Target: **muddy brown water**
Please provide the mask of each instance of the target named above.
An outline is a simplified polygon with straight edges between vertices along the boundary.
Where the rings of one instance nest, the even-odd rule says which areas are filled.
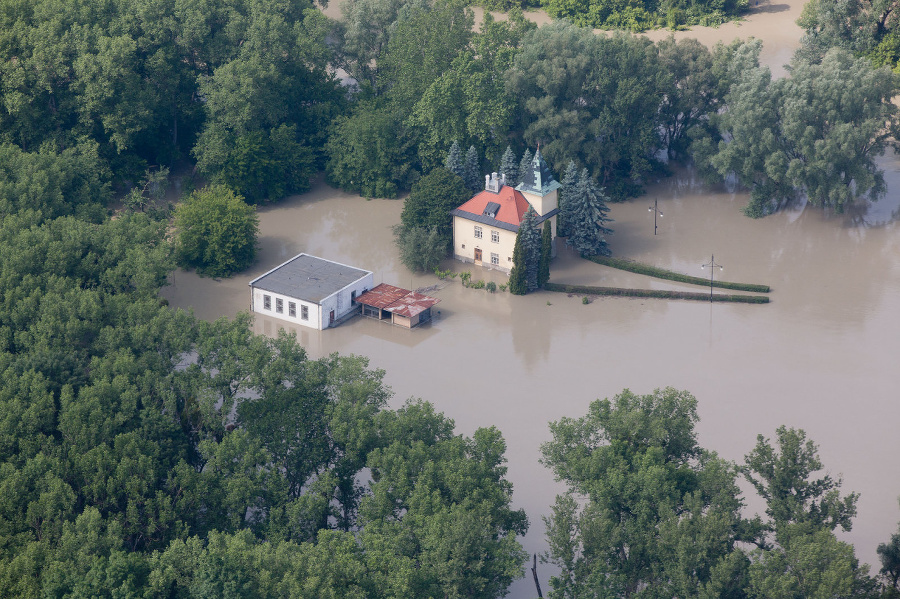
[[[515,504],[526,509],[532,526],[523,543],[529,552],[545,551],[543,516],[562,488],[539,462],[541,443],[549,440],[548,421],[583,415],[592,399],[611,397],[625,388],[641,394],[666,385],[691,391],[699,400],[699,442],[728,459],[741,461],[760,433],[771,437],[780,424],[804,429],[817,444],[829,474],[844,476],[844,490],[862,493],[853,531],[840,537],[855,544],[858,557],[877,568],[875,548],[895,531],[899,519],[900,467],[894,457],[900,453],[897,350],[900,345],[900,158],[892,154],[879,160],[888,181],[888,197],[837,216],[805,205],[759,220],[746,219],[739,211],[748,199],[745,191],[703,185],[687,171],[650,186],[643,198],[611,207],[613,254],[699,276],[712,255],[725,268],[716,278],[771,285],[770,305],[737,305],[643,299],[599,298],[584,306],[581,297],[542,291],[522,297],[462,288],[458,278],[432,294],[441,299],[434,322],[410,331],[360,317],[338,328],[322,332],[294,329],[313,358],[335,351],[369,356],[371,366],[385,369],[395,408],[410,396],[425,397],[456,422],[459,433],[471,434],[478,426],[497,426],[505,436]],[[411,274],[399,263],[390,228],[399,221],[402,200],[366,200],[317,183],[311,192],[260,210],[261,229],[259,261],[250,271],[221,282],[178,270],[162,293],[174,307],[192,307],[199,318],[231,317],[249,307],[248,281],[297,253],[305,252],[375,271],[375,280],[414,289],[438,283],[436,276]],[[800,2],[765,4],[741,23],[690,32],[706,43],[754,35],[765,40],[763,59],[777,74],[798,44]],[[699,288],[656,280],[591,264],[563,250],[552,266],[552,281],[579,284],[695,290]],[[449,261],[443,267],[473,271],[473,278],[505,282],[501,274]],[[284,322],[257,316],[256,332],[273,335]],[[512,585],[512,597],[535,596],[530,576]],[[656,197],[663,214],[656,237],[648,205]],[[758,500],[749,500],[748,514],[763,510]],[[550,567],[539,566],[545,593]]]
[[[648,196],[612,207],[614,254],[699,276],[712,253],[724,269],[718,275],[727,280],[770,284],[772,302],[767,305],[733,305],[702,302],[600,298],[585,306],[581,297],[542,291],[523,297],[463,288],[457,278],[433,294],[441,299],[435,321],[412,331],[361,318],[326,332],[293,329],[314,358],[334,351],[369,356],[372,367],[384,368],[397,407],[409,396],[424,397],[457,422],[458,431],[469,435],[479,426],[497,425],[508,443],[509,476],[515,487],[515,504],[526,509],[533,525],[524,542],[528,552],[544,551],[542,517],[561,488],[538,462],[540,444],[549,439],[547,423],[563,416],[580,417],[593,399],[613,396],[625,387],[642,394],[669,385],[690,391],[699,399],[699,443],[737,462],[753,447],[757,433],[771,436],[780,424],[803,428],[816,443],[831,475],[844,475],[845,489],[862,493],[853,532],[842,537],[855,543],[860,559],[875,564],[877,543],[886,541],[899,521],[900,469],[893,457],[900,453],[897,353],[900,331],[900,241],[897,222],[900,206],[896,192],[871,207],[840,216],[803,206],[756,221],[740,215],[747,193],[705,187],[685,172],[648,188]],[[179,270],[162,293],[174,306],[191,307],[200,318],[232,317],[249,306],[248,280],[302,251],[372,270],[377,281],[413,288],[440,283],[434,275],[411,275],[399,262],[390,229],[399,219],[401,200],[365,200],[318,183],[311,192],[261,210],[261,249],[257,266],[233,279],[216,281]],[[698,289],[610,269],[583,260],[564,250],[553,264],[552,281],[630,287]],[[884,158],[890,190],[900,190],[900,158]],[[257,316],[256,332],[273,335],[284,322]],[[475,279],[505,281],[501,274],[469,266]],[[649,198],[658,198],[662,217],[655,237]],[[528,596],[532,589],[527,579],[513,586],[513,596]],[[461,272],[467,266],[449,260],[444,266]]]

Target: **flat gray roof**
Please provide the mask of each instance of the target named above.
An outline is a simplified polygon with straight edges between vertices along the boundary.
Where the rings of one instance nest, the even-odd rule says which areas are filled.
[[[249,286],[311,302],[318,303],[338,291],[372,273],[371,272],[310,255],[302,253],[251,281]]]

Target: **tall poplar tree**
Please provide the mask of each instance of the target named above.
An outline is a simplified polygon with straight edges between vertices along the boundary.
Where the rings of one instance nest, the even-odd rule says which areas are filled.
[[[552,234],[550,220],[545,220],[542,231],[541,244],[541,250],[538,274],[538,287],[543,288],[548,281],[550,276],[550,265],[552,250]]]
[[[536,224],[537,214],[530,205],[523,217],[519,230],[522,240],[522,244],[525,255],[526,277],[526,285],[529,292],[539,288],[539,277],[538,275],[541,257],[541,235],[537,228]]]
[[[509,280],[509,292],[515,295],[525,295],[527,292],[527,276],[526,253],[523,246],[522,239],[522,228],[520,227],[516,237],[513,254],[513,267],[510,273]]]

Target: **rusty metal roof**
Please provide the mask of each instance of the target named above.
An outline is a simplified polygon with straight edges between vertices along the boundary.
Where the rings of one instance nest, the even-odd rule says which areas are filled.
[[[406,295],[411,291],[383,283],[376,286],[372,289],[360,295],[356,299],[357,302],[365,305],[381,309],[385,309],[392,304]]]
[[[439,299],[417,293],[411,291],[388,307],[385,310],[404,317],[411,318],[430,308],[441,301]]]

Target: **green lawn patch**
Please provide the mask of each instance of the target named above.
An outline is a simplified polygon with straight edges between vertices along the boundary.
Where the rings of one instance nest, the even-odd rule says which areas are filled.
[[[710,280],[706,278],[691,276],[625,259],[602,256],[590,256],[586,258],[595,263],[656,278],[696,285],[710,286]],[[753,292],[766,293],[770,292],[770,287],[766,285],[738,283],[714,280],[711,286],[726,289]]]
[[[582,295],[613,296],[645,298],[678,299],[710,301],[710,293],[661,290],[633,289],[559,284],[549,282],[545,284],[544,289],[550,291]],[[769,297],[754,295],[722,294],[713,294],[712,301],[718,302],[729,302],[758,304],[769,303]]]

